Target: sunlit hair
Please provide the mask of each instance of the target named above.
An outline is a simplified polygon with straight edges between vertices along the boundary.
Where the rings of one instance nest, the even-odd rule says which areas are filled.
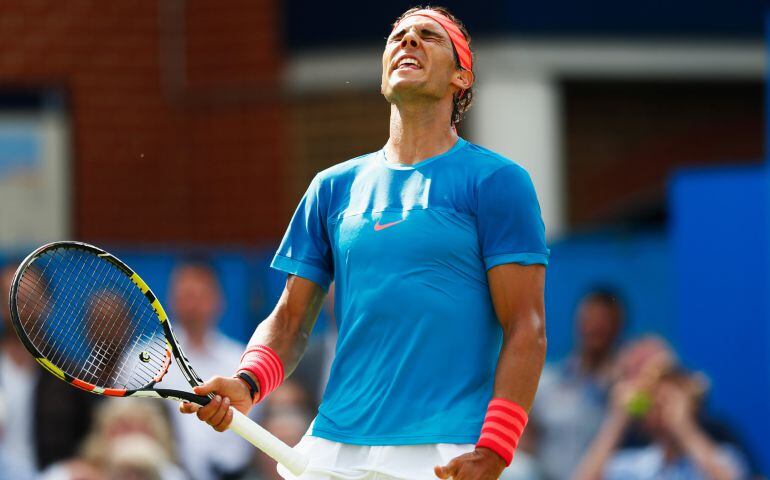
[[[454,96],[453,103],[453,109],[450,122],[454,125],[459,123],[465,114],[470,108],[472,103],[474,90],[472,86],[463,92],[459,92]],[[445,16],[455,23],[470,46],[471,41],[471,37],[468,31],[462,22],[450,12],[447,8],[438,6],[427,6],[423,7],[419,6],[410,9],[399,16],[392,26],[394,28],[405,18],[415,12],[422,9],[432,10]],[[456,68],[462,68],[456,51],[453,44],[452,48],[456,64]],[[473,60],[475,66],[475,54],[471,53]]]
[[[120,436],[127,435],[143,435],[158,445],[164,458],[168,461],[173,462],[177,459],[172,430],[167,414],[160,402],[148,399],[134,398],[124,398],[122,399],[106,399],[100,403],[94,415],[94,425],[81,446],[81,457],[90,463],[99,466],[103,466],[109,463],[112,443]]]

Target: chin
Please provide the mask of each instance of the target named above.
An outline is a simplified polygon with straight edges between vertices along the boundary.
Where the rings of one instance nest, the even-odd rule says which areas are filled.
[[[389,88],[385,91],[389,92],[388,97],[408,98],[416,96],[421,96],[426,94],[426,85],[424,81],[420,80],[407,79],[401,78],[389,83]]]

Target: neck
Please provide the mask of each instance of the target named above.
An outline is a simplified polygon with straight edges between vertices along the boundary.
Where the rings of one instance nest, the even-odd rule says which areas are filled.
[[[583,370],[587,372],[595,372],[605,365],[610,356],[610,350],[597,351],[583,350],[580,357],[580,365]]]
[[[199,328],[185,328],[185,346],[189,345],[189,348],[197,350],[202,350],[204,347],[207,334],[207,330]]]
[[[403,105],[391,104],[390,136],[385,148],[386,157],[391,162],[411,165],[445,152],[450,149],[456,142],[458,137],[456,132],[450,124],[452,104],[447,102],[427,102],[419,104]]]

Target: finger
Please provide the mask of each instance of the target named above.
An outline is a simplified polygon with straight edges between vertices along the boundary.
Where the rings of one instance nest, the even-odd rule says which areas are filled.
[[[188,414],[196,413],[200,407],[196,404],[188,402],[183,402],[179,405],[179,409],[181,413]]]
[[[223,397],[222,401],[219,407],[215,413],[211,417],[207,422],[213,427],[217,427],[224,419],[229,411],[230,401],[228,397]]]
[[[447,479],[457,474],[457,464],[456,460],[452,460],[448,465],[441,467],[435,467],[435,472],[438,477],[442,479]]]
[[[200,421],[208,422],[211,417],[217,412],[222,402],[222,398],[217,394],[205,407],[198,408],[197,415]]]
[[[213,377],[203,384],[199,386],[194,387],[193,391],[199,395],[207,395],[211,393],[216,393],[222,381],[222,377],[217,376]]]
[[[440,479],[445,479],[449,478],[449,476],[445,471],[444,467],[436,466],[434,468],[434,472],[436,476]]]
[[[228,429],[233,419],[233,412],[231,408],[228,408],[225,417],[222,422],[218,425],[213,427],[217,432],[222,432]]]

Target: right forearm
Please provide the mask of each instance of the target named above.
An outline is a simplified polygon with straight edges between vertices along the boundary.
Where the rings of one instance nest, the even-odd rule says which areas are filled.
[[[258,345],[265,345],[271,348],[281,360],[286,376],[293,372],[304,353],[310,335],[323,303],[325,292],[312,282],[295,276],[290,276],[287,280],[286,286],[274,310],[256,329],[249,342],[249,346]]]
[[[573,478],[576,480],[597,480],[601,478],[606,464],[617,448],[621,440],[629,421],[626,415],[612,412],[605,420],[599,432],[590,446],[577,469]]]
[[[305,350],[310,333],[293,327],[293,322],[283,318],[272,315],[261,322],[249,341],[249,346],[258,345],[265,345],[271,348],[280,358],[287,376],[295,369],[301,358]]]
[[[700,428],[695,422],[682,426],[681,430],[676,433],[680,444],[688,456],[692,459],[696,466],[706,477],[716,480],[731,480],[739,477],[737,473],[732,467],[734,467],[722,457],[719,450],[715,444]]]

